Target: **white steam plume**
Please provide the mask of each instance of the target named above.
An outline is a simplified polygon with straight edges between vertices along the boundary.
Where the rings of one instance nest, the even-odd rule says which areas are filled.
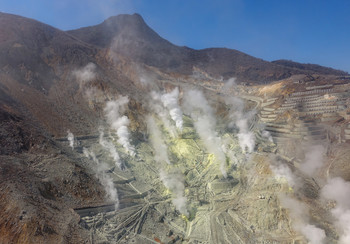
[[[225,98],[225,103],[230,106],[230,112],[229,116],[230,120],[229,127],[233,127],[236,126],[239,130],[238,134],[237,134],[240,146],[243,152],[246,153],[246,152],[251,153],[254,151],[255,145],[255,137],[254,133],[249,130],[249,126],[248,121],[253,117],[254,113],[253,111],[246,113],[244,113],[244,104],[242,100],[236,97],[231,97],[226,99]]]
[[[152,101],[149,105],[152,111],[161,119],[164,126],[171,136],[176,137],[177,134],[176,129],[173,125],[169,119],[169,113],[167,109],[163,106],[161,99],[162,95],[161,94],[154,91],[151,92]]]
[[[339,177],[337,177],[328,181],[328,182],[321,190],[321,196],[326,199],[336,201],[336,206],[330,211],[335,219],[335,225],[340,233],[339,242],[341,244],[346,244],[350,243],[350,197],[349,199],[350,193],[350,183]]]
[[[230,89],[234,86],[237,85],[236,82],[236,78],[233,77],[233,78],[228,79],[225,83],[223,87],[222,87],[224,91],[226,91]]]
[[[109,168],[106,164],[100,162],[97,158],[94,152],[90,151],[86,148],[84,146],[83,151],[84,155],[95,163],[94,168],[96,172],[97,177],[101,183],[105,190],[107,194],[107,198],[110,200],[115,202],[115,207],[118,208],[119,202],[117,190],[114,186],[114,184],[112,178],[104,172]]]
[[[227,173],[225,168],[226,158],[225,154],[222,149],[223,144],[220,137],[218,137],[215,131],[216,124],[216,120],[213,111],[208,102],[204,96],[202,92],[195,90],[191,90],[186,92],[184,98],[184,105],[186,113],[190,115],[193,119],[195,128],[200,137],[203,141],[205,146],[209,153],[214,154],[215,158],[215,162],[219,163],[221,172],[224,177],[227,177]]]
[[[262,137],[266,138],[267,139],[269,140],[267,141],[273,142],[273,139],[269,131],[263,130],[262,133]]]
[[[67,132],[67,138],[69,142],[69,146],[73,149],[71,150],[74,150],[75,143],[75,139],[73,134],[69,129]]]
[[[148,116],[146,119],[148,131],[150,136],[151,143],[154,150],[154,156],[159,168],[160,178],[167,189],[168,188],[172,193],[173,197],[172,201],[176,208],[183,214],[188,216],[188,212],[186,207],[186,203],[187,199],[184,195],[184,190],[185,188],[183,182],[183,178],[180,173],[172,173],[168,174],[164,169],[167,164],[169,165],[170,163],[167,152],[167,147],[163,140],[161,132],[152,116]]]
[[[87,100],[88,100],[89,106],[93,107],[96,102],[104,102],[104,92],[95,87],[87,85],[87,83],[88,83],[96,78],[97,74],[96,73],[96,65],[93,63],[89,63],[84,67],[73,71],[73,75],[78,83],[80,88],[84,95]]]
[[[88,150],[87,148],[83,147],[83,152],[84,156],[93,160],[93,161],[96,165],[100,165],[100,163],[96,156],[94,152]]]
[[[130,140],[130,134],[128,129],[128,125],[130,124],[128,117],[124,115],[122,116],[126,109],[126,105],[127,105],[129,101],[128,97],[121,96],[120,98],[114,101],[108,101],[106,105],[104,110],[107,118],[107,121],[110,125],[113,130],[115,130],[118,137],[118,143],[121,144],[126,151],[130,156],[135,156],[135,150],[134,146],[131,145]]]
[[[114,161],[116,166],[120,169],[123,169],[124,167],[124,166],[116,149],[112,142],[109,141],[104,138],[104,133],[102,128],[99,129],[100,134],[99,139],[99,144],[105,149],[109,152]]]
[[[251,153],[254,151],[255,145],[255,137],[253,132],[249,131],[248,126],[248,119],[246,118],[241,118],[236,121],[236,124],[239,129],[238,137],[240,146],[243,152],[249,151],[247,152]]]
[[[304,162],[300,165],[300,169],[301,171],[309,176],[313,176],[319,168],[320,169],[323,165],[323,155],[325,151],[325,148],[321,145],[314,145],[312,146],[311,146],[305,156],[305,158]]]
[[[288,166],[284,164],[279,162],[277,165],[270,165],[270,168],[274,174],[277,180],[280,180],[285,179],[290,187],[295,187],[296,185],[296,178]]]
[[[309,223],[309,210],[307,205],[297,200],[284,195],[280,195],[279,197],[282,206],[290,210],[290,216],[293,221],[293,228],[297,231],[301,233],[307,239],[309,244],[320,244],[324,243],[325,237],[325,231]],[[297,185],[298,177],[294,175],[290,168],[285,164],[278,161],[274,164],[270,164],[270,168],[275,175],[278,180],[285,179],[290,187],[294,190],[298,189],[299,186]],[[274,161],[273,159],[270,161]]]
[[[81,88],[86,82],[92,81],[91,80],[95,79],[96,75],[96,65],[93,63],[89,63],[85,67],[73,71],[73,74],[78,81]]]
[[[169,160],[167,151],[167,147],[162,137],[162,136],[161,132],[152,116],[148,116],[146,119],[148,132],[149,132],[151,143],[154,149],[155,159],[155,160],[161,164],[164,162],[168,164],[170,164],[170,160]]]
[[[179,105],[179,89],[176,87],[172,92],[164,94],[161,96],[161,100],[165,108],[166,107],[168,109],[170,116],[175,123],[177,128],[181,131],[182,131],[183,126],[182,111]]]
[[[150,87],[153,83],[153,79],[150,77],[144,74],[140,75],[140,76],[139,80],[142,87]]]
[[[184,195],[185,186],[184,186],[183,182],[183,178],[181,174],[167,174],[164,170],[160,170],[160,178],[165,186],[167,188],[171,191],[173,195],[173,199],[172,201],[175,206],[180,213],[187,216],[189,215],[186,205],[187,199]]]
[[[233,150],[230,149],[230,140],[227,138],[223,138],[222,143],[223,141],[222,149],[225,154],[230,160],[230,162],[234,164],[235,165],[236,165],[240,162],[239,161],[235,154]]]
[[[309,215],[309,210],[307,206],[303,203],[294,199],[286,197],[280,197],[281,203],[283,207],[289,209],[289,212],[291,217],[293,221],[293,228],[303,234],[308,241],[309,244],[320,244],[324,243],[326,235],[324,230],[317,227],[308,223],[309,221],[308,217]]]

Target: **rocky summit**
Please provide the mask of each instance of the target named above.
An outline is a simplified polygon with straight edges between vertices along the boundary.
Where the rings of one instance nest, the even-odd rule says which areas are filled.
[[[198,50],[174,45],[154,32],[138,14],[113,16],[98,25],[67,31],[63,31],[34,20],[0,12],[0,243],[254,243],[317,244],[350,243],[350,150],[350,75],[345,72],[313,64],[302,64],[287,60],[268,62],[233,49],[213,48]]]

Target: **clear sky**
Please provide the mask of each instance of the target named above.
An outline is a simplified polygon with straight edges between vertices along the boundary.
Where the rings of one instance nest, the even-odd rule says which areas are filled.
[[[205,0],[0,0],[0,11],[16,14],[36,19],[61,29],[66,30],[97,24],[110,16],[125,13],[138,13],[142,15],[148,25],[164,38],[177,45],[199,49],[211,47],[225,47],[235,49],[265,60],[287,59],[304,63],[314,63],[344,70],[350,72],[350,0]]]

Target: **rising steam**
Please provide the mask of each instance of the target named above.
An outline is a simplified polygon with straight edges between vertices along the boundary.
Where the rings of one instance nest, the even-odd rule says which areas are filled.
[[[73,134],[69,129],[67,132],[67,139],[69,143],[69,145],[72,149],[73,150],[74,150],[75,144],[75,139]]]
[[[305,156],[305,158],[304,162],[300,165],[300,169],[301,171],[309,176],[313,176],[319,168],[320,169],[323,165],[323,155],[325,151],[325,148],[321,145],[314,145],[312,146],[311,146]]]
[[[156,161],[161,164],[164,163],[170,164],[170,162],[167,151],[167,147],[162,137],[162,134],[155,121],[153,117],[149,115],[146,119],[148,132],[149,132],[150,138],[151,143],[154,149],[154,156]]]
[[[175,126],[172,124],[169,118],[169,113],[166,108],[162,105],[161,98],[161,94],[154,91],[153,91],[150,93],[152,100],[149,104],[150,109],[161,119],[162,123],[165,128],[170,134],[171,136],[176,137],[177,134]]]
[[[223,87],[223,90],[226,91],[237,85],[236,82],[236,78],[232,77],[233,78],[228,79],[225,83]]]
[[[181,131],[182,131],[183,126],[182,111],[179,105],[179,89],[177,88],[175,88],[172,92],[164,94],[161,96],[161,100],[165,108],[166,107],[168,109],[170,116],[175,123],[177,128]]]
[[[73,71],[73,74],[78,82],[80,87],[82,87],[86,83],[96,78],[96,65],[93,63],[89,63],[85,67]]]
[[[335,219],[335,225],[340,232],[339,243],[342,244],[346,244],[350,243],[350,197],[349,199],[350,193],[350,183],[339,177],[335,177],[337,178],[330,179],[326,185],[322,188],[321,192],[321,196],[326,199],[336,201],[336,206],[330,211]]]
[[[135,156],[135,148],[131,145],[130,140],[130,134],[128,128],[128,124],[129,126],[130,122],[127,116],[121,114],[124,114],[126,109],[126,105],[127,105],[129,101],[128,97],[121,96],[119,99],[112,101],[108,101],[105,107],[104,111],[106,115],[107,119],[107,121],[110,125],[112,129],[112,130],[117,131],[116,132],[118,139],[118,143],[121,144],[126,151],[130,156]]]
[[[310,244],[320,244],[324,243],[325,237],[325,231],[319,228],[314,225],[308,223],[309,221],[308,217],[309,215],[309,210],[306,204],[294,199],[285,196],[281,196],[280,199],[282,206],[289,209],[289,214],[293,221],[293,228],[303,234]]]
[[[160,170],[160,178],[165,186],[167,188],[171,191],[173,195],[173,199],[172,201],[176,208],[182,214],[188,216],[189,214],[186,205],[187,199],[184,195],[185,185],[184,187],[183,179],[182,175],[178,173],[178,174],[174,173],[168,174],[163,170]]]
[[[84,147],[83,150],[84,156],[92,160],[94,163],[93,169],[95,170],[97,177],[101,183],[105,190],[107,195],[107,198],[112,201],[115,202],[116,208],[118,208],[119,202],[117,190],[114,186],[114,184],[112,178],[104,172],[109,168],[106,164],[100,162],[93,151],[89,151],[88,149]]]
[[[279,161],[276,165],[272,164],[271,163],[270,168],[274,174],[277,180],[281,181],[285,180],[288,184],[292,188],[296,186],[296,177],[292,172],[291,170],[287,165],[280,162]]]
[[[188,216],[188,212],[186,207],[186,203],[187,199],[184,195],[184,189],[185,189],[182,175],[179,173],[167,173],[165,168],[170,165],[170,161],[168,157],[167,151],[167,147],[162,137],[162,134],[155,121],[152,116],[148,116],[146,120],[152,146],[154,150],[154,156],[155,160],[158,164],[159,171],[159,175],[165,187],[171,191],[173,195],[172,201],[176,208],[181,213]]]
[[[124,166],[116,149],[116,148],[113,143],[108,140],[105,139],[104,135],[103,128],[99,128],[99,132],[100,134],[99,139],[99,143],[104,149],[108,151],[110,155],[113,159],[115,163],[116,166],[120,169],[124,169]]]
[[[191,116],[194,122],[195,129],[200,137],[203,141],[205,146],[209,153],[212,153],[215,157],[215,162],[219,164],[221,172],[224,177],[227,177],[226,169],[225,168],[226,158],[225,154],[222,149],[223,144],[220,137],[216,134],[215,130],[216,124],[216,120],[213,111],[208,102],[204,96],[202,92],[195,90],[191,90],[186,92],[184,98],[184,104],[185,112]]]
[[[225,103],[229,106],[229,118],[230,120],[229,127],[234,127],[238,128],[238,132],[237,137],[238,135],[239,144],[243,152],[244,153],[248,152],[249,153],[253,153],[255,146],[255,136],[253,132],[249,130],[249,121],[254,115],[254,111],[249,112],[244,114],[244,102],[240,98],[234,97],[230,97],[225,99]]]
[[[320,244],[324,243],[326,235],[325,236],[325,231],[309,223],[309,209],[307,205],[295,199],[285,195],[280,196],[281,205],[285,208],[289,209],[290,215],[293,221],[293,228],[303,234],[310,244]],[[285,179],[290,187],[295,191],[299,190],[300,185],[298,185],[298,178],[291,170],[287,165],[279,161],[278,161],[270,165],[270,167],[276,178],[280,180]],[[315,167],[311,166],[312,161],[308,156],[306,158],[305,164],[310,165],[306,168],[310,168],[314,169]],[[320,149],[320,147],[313,147],[313,149],[309,155],[313,155],[315,148]]]

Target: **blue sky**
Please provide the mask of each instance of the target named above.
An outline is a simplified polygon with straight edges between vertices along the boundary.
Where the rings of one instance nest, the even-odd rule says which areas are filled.
[[[61,29],[65,30],[98,24],[110,16],[125,13],[138,13],[142,15],[148,25],[164,38],[177,45],[200,49],[210,47],[225,47],[235,49],[265,60],[288,59],[304,63],[314,63],[344,70],[350,72],[350,1],[346,0],[254,0],[122,0],[0,0],[0,11],[16,14],[36,19]]]

